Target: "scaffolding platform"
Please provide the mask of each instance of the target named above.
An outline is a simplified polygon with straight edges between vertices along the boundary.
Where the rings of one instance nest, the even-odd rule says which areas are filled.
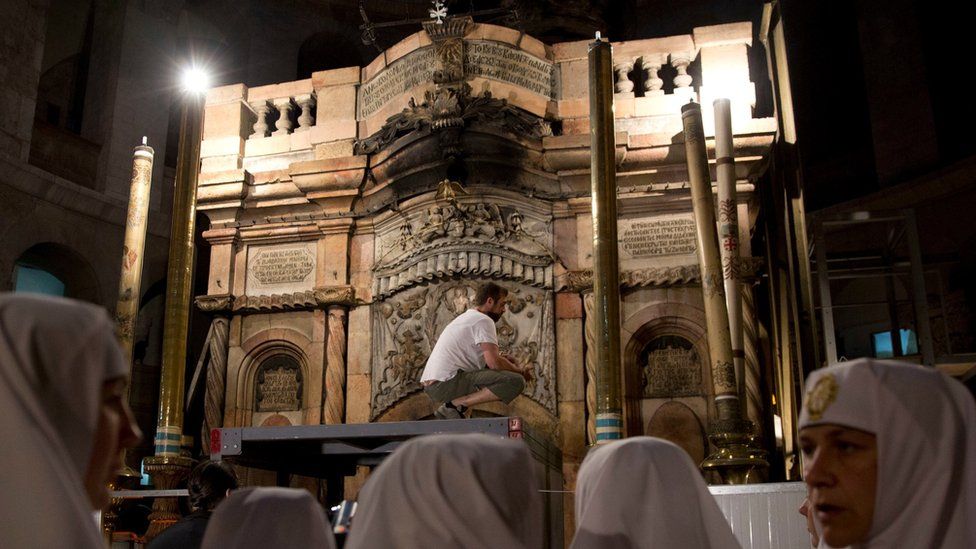
[[[351,424],[221,428],[211,430],[210,460],[226,460],[236,465],[278,472],[278,484],[287,485],[289,475],[295,474],[327,480],[330,505],[342,499],[343,477],[355,475],[357,466],[374,467],[403,443],[414,437],[435,434],[458,434],[477,433],[523,441],[528,446],[534,462],[534,470],[544,499],[546,547],[562,547],[563,497],[562,454],[554,443],[529,429],[520,417],[492,417],[450,420],[432,420]]]
[[[561,468],[561,454],[556,446],[549,441],[537,436],[525,426],[520,417],[496,417],[450,420],[433,420],[352,424],[225,428],[211,430],[210,451],[211,460],[226,459],[239,465],[284,473],[323,478],[339,470],[348,475],[354,474],[356,466],[375,466],[405,441],[421,435],[477,433],[526,441],[535,460],[549,468]]]

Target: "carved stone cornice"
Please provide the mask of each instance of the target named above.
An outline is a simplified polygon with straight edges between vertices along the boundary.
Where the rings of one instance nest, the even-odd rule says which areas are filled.
[[[319,287],[305,291],[291,293],[254,296],[233,296],[228,294],[196,296],[196,301],[198,308],[203,311],[212,313],[217,312],[247,313],[277,311],[304,310],[329,307],[335,305],[353,306],[360,303],[355,296],[355,290],[353,286],[345,285]]]
[[[255,296],[239,296],[235,300],[233,309],[235,313],[264,312],[311,309],[316,308],[317,304],[313,290],[301,292]]]
[[[660,287],[693,284],[701,284],[700,267],[696,264],[667,267],[654,267],[642,269],[620,271],[620,283],[623,288],[633,288],[653,286]],[[579,270],[567,271],[556,278],[555,291],[563,291],[581,292],[592,290],[592,269]],[[754,257],[740,258],[740,278],[743,282],[750,283],[755,281],[762,269],[763,262],[762,258]]]
[[[479,96],[472,96],[470,86],[466,83],[457,87],[443,87],[433,91],[426,91],[423,102],[418,105],[412,97],[407,107],[399,113],[389,117],[381,129],[368,138],[355,142],[355,154],[364,155],[376,153],[403,135],[420,130],[438,131],[479,125],[504,129],[518,135],[542,138],[553,134],[547,121],[511,105],[504,99],[494,99],[488,91]],[[452,153],[457,151],[450,150],[445,152]]]
[[[341,305],[351,306],[358,303],[355,296],[355,288],[350,285],[337,285],[335,286],[326,286],[313,289],[314,298],[318,306]]]
[[[359,188],[366,173],[367,159],[361,155],[335,159],[324,159],[292,163],[289,168],[289,173],[295,186],[303,193],[308,200],[320,206],[323,213],[327,215],[348,213],[352,204],[359,193]]]
[[[630,288],[653,286],[669,286],[696,283],[700,280],[699,268],[697,264],[668,267],[656,267],[634,270],[626,270],[619,273],[621,287]],[[557,278],[556,291],[587,291],[592,289],[592,279],[593,273],[591,269],[568,271]]]
[[[223,312],[229,312],[234,304],[234,296],[230,294],[215,294],[213,295],[202,295],[195,298],[196,305],[201,311],[210,313]]]
[[[227,227],[223,228],[217,228],[204,231],[202,235],[211,245],[221,245],[223,244],[240,245],[240,232],[238,228],[232,227]]]
[[[383,298],[415,285],[435,279],[448,278],[457,275],[478,275],[512,280],[536,287],[551,287],[553,259],[549,256],[533,256],[497,244],[476,240],[461,239],[448,244],[442,242],[430,244],[405,257],[374,271],[375,283],[374,294],[379,298]]]

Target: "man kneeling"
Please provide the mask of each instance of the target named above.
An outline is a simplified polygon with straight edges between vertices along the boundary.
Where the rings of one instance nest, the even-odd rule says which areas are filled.
[[[475,308],[467,310],[446,326],[435,344],[421,377],[425,393],[436,403],[442,403],[434,414],[441,419],[461,419],[468,407],[485,402],[500,401],[509,403],[523,391],[526,381],[531,380],[532,364],[522,367],[515,364],[512,357],[500,354],[495,324],[506,310],[507,290],[494,283],[486,283],[479,288],[475,298]]]

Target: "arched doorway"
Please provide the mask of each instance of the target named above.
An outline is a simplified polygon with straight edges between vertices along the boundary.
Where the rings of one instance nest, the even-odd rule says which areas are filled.
[[[34,245],[23,253],[15,262],[12,279],[14,292],[30,292],[69,297],[91,302],[99,302],[98,284],[94,271],[86,259],[72,249],[60,244],[48,242]]]

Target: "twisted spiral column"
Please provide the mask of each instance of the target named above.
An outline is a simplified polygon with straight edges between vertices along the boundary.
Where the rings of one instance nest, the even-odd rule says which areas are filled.
[[[224,404],[226,389],[226,376],[228,345],[229,320],[224,317],[218,316],[213,319],[209,347],[210,360],[207,370],[203,431],[201,435],[201,442],[209,440],[209,434],[212,429],[221,427],[223,423]],[[207,446],[206,442],[203,443],[205,449]]]
[[[596,444],[596,428],[595,421],[597,404],[596,383],[596,334],[595,319],[593,314],[594,298],[592,292],[586,292],[583,296],[584,311],[585,357],[586,386],[585,399],[587,426],[587,444]]]
[[[322,421],[326,424],[340,424],[344,422],[346,377],[346,365],[345,361],[346,345],[346,326],[347,312],[343,306],[334,305],[328,308],[327,318],[328,336],[326,350],[326,369],[323,399]]]
[[[743,327],[743,347],[745,358],[745,381],[747,418],[753,421],[757,429],[757,432],[761,431],[763,418],[763,401],[761,389],[761,368],[758,355],[758,328],[757,324],[753,290],[752,286],[746,285],[742,288],[741,294]]]

